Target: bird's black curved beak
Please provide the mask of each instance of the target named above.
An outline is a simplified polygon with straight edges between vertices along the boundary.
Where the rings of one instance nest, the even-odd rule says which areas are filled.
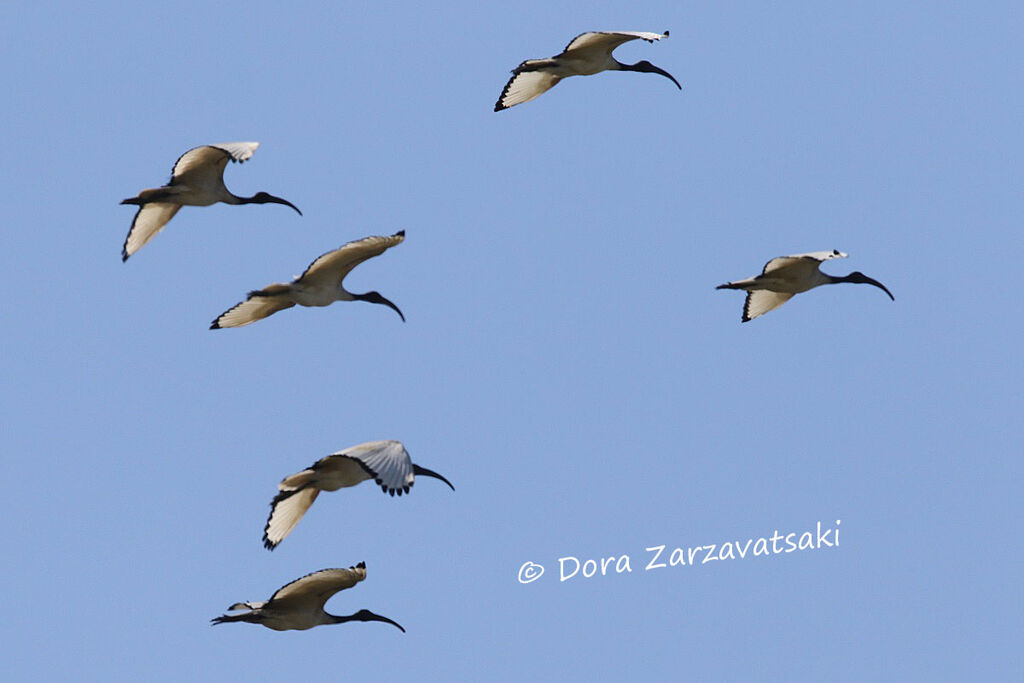
[[[421,475],[439,479],[445,483],[454,491],[454,486],[443,476],[433,471],[415,464],[413,466],[413,471],[414,475]]]
[[[382,304],[389,307],[399,315],[403,322],[405,322],[404,316],[400,309],[392,302],[381,295],[379,292],[372,291],[362,295],[354,295],[357,299],[373,303]]]
[[[877,287],[884,291],[889,296],[891,300],[895,300],[891,292],[881,283],[859,272],[855,272],[848,276],[850,282],[869,284]]]
[[[404,633],[407,631],[399,624],[389,618],[376,614],[364,609],[360,611],[353,617],[361,621],[377,621],[391,624],[396,627]]]
[[[301,211],[295,205],[288,201],[282,198],[272,196],[267,200],[272,203],[276,203],[288,206],[297,212],[300,216],[303,215]]]
[[[659,74],[669,79],[681,90],[681,86],[677,80],[670,74],[666,71],[654,65],[647,61],[642,61],[632,66],[630,70],[642,72]]]

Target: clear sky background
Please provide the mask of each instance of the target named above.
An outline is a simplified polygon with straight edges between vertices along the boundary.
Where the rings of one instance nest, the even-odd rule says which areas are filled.
[[[4,663],[9,680],[387,680],[1020,679],[1022,629],[1020,292],[1024,14],[1019,3],[521,2],[509,3],[6,3],[0,10],[2,73],[3,330]],[[259,540],[277,481],[331,452],[363,441],[402,439],[416,461],[449,477],[457,491],[426,477],[399,500],[368,484],[324,496],[273,554]],[[252,161],[227,168],[227,187],[245,196],[262,189],[295,202],[305,217],[279,206],[188,208],[124,265],[119,253],[135,209],[117,202],[165,181],[177,156],[195,145],[238,140],[262,142]],[[388,308],[357,303],[286,311],[246,328],[208,331],[209,321],[255,288],[299,274],[313,258],[350,240],[406,229],[406,242],[357,269],[345,284],[358,293],[376,288],[403,308],[406,325]],[[520,60],[554,55],[580,31],[669,29],[669,40],[623,45],[620,61],[651,60],[683,83],[683,92],[658,75],[612,73],[566,80],[538,100],[495,114],[492,106]],[[247,624],[208,626],[233,601],[265,599],[282,584],[313,570],[367,562],[368,579],[327,604],[338,615],[368,607],[405,625],[349,624],[283,634]],[[888,285],[897,299],[855,284],[819,288],[750,323],[740,324],[743,293],[713,290],[719,283],[753,275],[773,256],[838,248],[851,257],[824,265],[832,275],[860,270]],[[686,548],[832,527],[841,519],[839,547],[645,570],[653,545]],[[559,581],[559,559],[625,556],[632,572]],[[527,560],[546,567],[528,586],[516,576]]]

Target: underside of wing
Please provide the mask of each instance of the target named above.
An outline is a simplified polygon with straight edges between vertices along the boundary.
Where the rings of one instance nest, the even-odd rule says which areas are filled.
[[[153,202],[142,205],[136,213],[122,249],[122,261],[126,260],[143,246],[154,236],[171,220],[182,206],[178,204]]]
[[[663,34],[648,32],[613,31],[615,32],[585,32],[574,38],[565,48],[562,54],[574,50],[596,50],[610,52],[623,43],[637,39],[642,39],[652,43],[669,35],[668,30]]]
[[[263,537],[264,546],[272,551],[295,527],[316,499],[319,493],[319,489],[311,487],[305,489],[280,492],[273,500],[271,504],[272,508],[265,527]]]
[[[403,445],[397,441],[382,441],[363,444],[344,450],[338,454],[357,460],[385,492],[393,495],[408,492],[414,481],[414,474],[411,459]]]
[[[230,142],[199,146],[184,153],[176,162],[172,169],[171,183],[177,183],[182,182],[182,177],[189,174],[211,172],[221,173],[229,160],[241,163],[251,158],[258,147],[259,142]]]
[[[357,565],[346,569],[323,569],[304,576],[282,587],[271,597],[270,602],[275,603],[280,607],[285,607],[287,603],[317,602],[321,605],[334,594],[341,590],[349,588],[366,578],[365,562]]]
[[[742,322],[747,322],[780,306],[795,295],[791,293],[783,293],[766,290],[754,290],[748,292],[746,298],[743,311]]]
[[[296,305],[283,295],[263,296],[253,291],[248,299],[221,314],[211,325],[211,329],[244,326],[262,319],[282,310],[289,308]]]
[[[530,70],[530,62],[524,62],[514,71],[512,76],[505,86],[495,105],[494,111],[499,111],[534,99],[550,89],[560,81],[561,77],[544,70]],[[544,60],[532,60],[539,62]]]
[[[390,236],[372,236],[350,242],[335,250],[323,254],[313,261],[296,281],[311,287],[337,287],[351,270],[368,259],[379,255],[389,248],[401,243],[404,239],[405,230]]]

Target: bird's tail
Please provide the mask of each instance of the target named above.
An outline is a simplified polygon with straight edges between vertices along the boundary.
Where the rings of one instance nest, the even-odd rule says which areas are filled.
[[[728,282],[717,286],[715,289],[725,289],[742,290],[746,289],[746,283],[742,282]]]
[[[211,625],[233,622],[238,622],[253,621],[252,614],[250,613],[243,613],[245,614],[231,615],[224,615],[211,619]]]
[[[253,290],[248,293],[248,298],[259,297],[271,297],[288,293],[292,290],[292,286],[290,284],[282,283],[276,283],[259,290]]]

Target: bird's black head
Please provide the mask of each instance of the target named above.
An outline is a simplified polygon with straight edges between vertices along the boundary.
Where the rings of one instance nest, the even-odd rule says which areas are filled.
[[[261,191],[256,193],[254,196],[246,200],[245,203],[263,204],[270,203],[275,203],[288,206],[301,215],[303,214],[297,207],[285,199],[277,197]]]
[[[378,291],[372,291],[365,294],[357,294],[353,295],[354,299],[367,302],[386,305],[399,314],[403,322],[405,322],[404,316],[398,307],[392,302],[384,297]]]
[[[630,71],[661,74],[671,80],[681,91],[681,86],[675,78],[666,71],[652,64],[648,61],[644,60],[632,65],[622,65],[621,69]]]
[[[855,271],[840,279],[844,282],[868,284],[875,286],[881,289],[894,301],[894,297],[888,289],[881,283],[869,277],[858,271]]]

